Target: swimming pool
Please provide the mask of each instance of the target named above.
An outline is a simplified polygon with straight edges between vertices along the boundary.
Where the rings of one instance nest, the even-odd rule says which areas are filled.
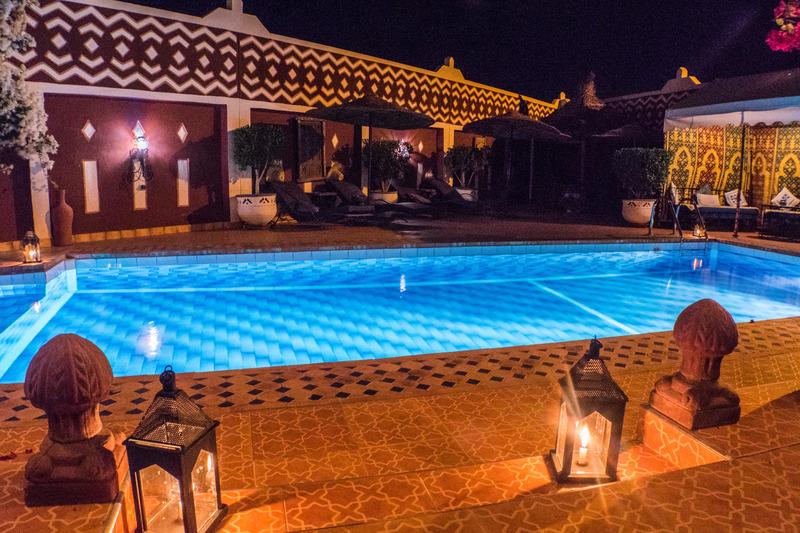
[[[800,316],[800,258],[714,243],[659,244],[471,246],[254,254],[68,260],[45,281],[44,274],[0,277],[0,382],[22,382],[29,361],[43,343],[59,333],[77,333],[95,342],[107,355],[116,376],[159,373],[167,363],[182,372],[219,370],[352,360],[521,345],[668,330],[683,307],[701,298],[715,298],[740,321]]]

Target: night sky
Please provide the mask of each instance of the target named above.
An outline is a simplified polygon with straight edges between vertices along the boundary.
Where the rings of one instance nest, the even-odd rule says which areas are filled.
[[[571,94],[590,69],[597,73],[598,93],[601,97],[658,89],[683,65],[702,81],[800,66],[800,54],[773,53],[763,41],[768,30],[773,27],[772,12],[777,0],[408,0],[245,0],[245,9],[259,16],[269,31],[427,68],[437,68],[445,56],[453,55],[465,78],[547,100],[555,98],[562,89]],[[136,3],[201,15],[216,6],[224,5],[224,0],[140,0]]]

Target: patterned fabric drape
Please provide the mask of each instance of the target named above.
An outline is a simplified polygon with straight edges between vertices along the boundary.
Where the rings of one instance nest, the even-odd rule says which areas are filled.
[[[741,127],[729,126],[672,130],[665,134],[665,147],[673,153],[668,178],[677,188],[696,188],[708,184],[712,190],[727,191],[737,188],[741,161]],[[757,206],[768,203],[784,186],[800,197],[800,125],[770,127],[764,126],[747,127],[745,141],[745,171],[743,189],[751,204]]]

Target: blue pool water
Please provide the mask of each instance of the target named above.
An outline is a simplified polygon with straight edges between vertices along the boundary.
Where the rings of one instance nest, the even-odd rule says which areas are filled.
[[[169,363],[178,371],[203,371],[352,360],[520,345],[668,330],[683,307],[701,298],[715,298],[740,321],[800,316],[800,262],[796,258],[714,244],[696,244],[662,250],[639,246],[460,249],[401,250],[404,255],[422,254],[416,257],[364,258],[365,252],[351,253],[352,259],[308,260],[309,254],[296,255],[294,260],[261,260],[256,256],[237,256],[237,263],[224,256],[101,260],[80,261],[48,284],[0,284],[0,382],[20,382],[33,355],[43,343],[59,333],[77,333],[95,342],[107,355],[117,376],[159,373]],[[488,252],[492,255],[438,255]]]

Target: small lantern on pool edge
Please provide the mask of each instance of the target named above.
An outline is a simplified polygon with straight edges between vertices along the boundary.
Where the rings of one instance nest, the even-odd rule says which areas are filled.
[[[159,391],[138,426],[125,442],[131,474],[133,496],[139,532],[173,532],[201,533],[213,531],[225,516],[227,508],[221,501],[216,435],[217,422],[208,417],[185,393],[176,387],[174,371],[168,365],[159,378],[164,388]]]
[[[41,263],[41,251],[40,240],[36,234],[32,231],[27,231],[23,237],[22,241],[23,259],[23,263]]]
[[[600,356],[601,343],[595,339],[591,343],[588,351],[559,382],[561,390],[561,404],[556,446],[549,455],[556,479],[559,483],[567,482],[590,483],[616,480],[617,463],[620,447],[624,413],[627,397],[620,387],[615,383]]]

